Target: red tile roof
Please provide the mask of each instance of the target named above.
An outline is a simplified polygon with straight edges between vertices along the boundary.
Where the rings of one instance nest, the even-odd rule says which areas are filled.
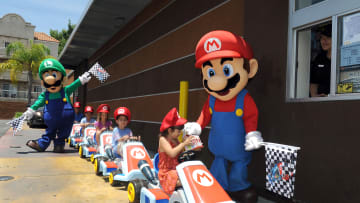
[[[37,40],[47,41],[58,42],[58,43],[60,42],[56,39],[50,36],[45,33],[41,32],[34,32],[34,39]]]

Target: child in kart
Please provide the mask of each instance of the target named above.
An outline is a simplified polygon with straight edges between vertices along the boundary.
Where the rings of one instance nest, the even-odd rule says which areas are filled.
[[[110,109],[109,105],[105,104],[101,104],[97,109],[97,120],[94,125],[95,125],[96,130],[96,134],[95,138],[96,144],[99,144],[100,142],[100,134],[106,130],[113,130],[112,125],[112,123],[108,118],[109,113]]]
[[[97,121],[96,120],[92,118],[93,112],[94,110],[92,106],[86,106],[84,111],[85,117],[82,118],[80,122],[81,130],[82,135],[83,133],[85,128],[90,125],[95,125],[93,124]]]
[[[167,114],[164,118],[161,125],[160,129],[159,142],[159,147],[158,151],[159,155],[159,163],[158,165],[159,169],[158,176],[162,187],[164,191],[169,194],[172,194],[177,186],[181,186],[176,169],[176,167],[179,163],[178,158],[179,154],[184,151],[185,146],[192,145],[193,136],[188,137],[180,143],[178,139],[184,127],[184,125],[187,121],[186,119],[179,117],[178,113],[176,108],[172,108]]]
[[[80,123],[81,121],[81,120],[84,116],[81,111],[81,109],[80,102],[75,102],[74,104],[74,108],[75,114],[74,123]]]
[[[114,118],[117,125],[118,126],[114,128],[112,135],[112,145],[113,153],[114,153],[116,157],[122,157],[122,147],[125,141],[130,139],[139,140],[140,140],[140,135],[139,137],[133,136],[131,129],[127,128],[126,127],[130,121],[131,117],[131,113],[129,109],[125,107],[120,107],[115,110],[114,114]]]

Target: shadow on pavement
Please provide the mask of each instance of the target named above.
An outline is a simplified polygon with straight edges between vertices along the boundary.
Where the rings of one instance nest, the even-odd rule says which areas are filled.
[[[59,154],[76,153],[77,153],[79,152],[75,149],[65,149],[65,152],[63,153],[55,153],[52,151],[36,152],[38,151],[30,151],[16,152],[18,154],[34,154],[39,153],[44,154],[48,153]]]

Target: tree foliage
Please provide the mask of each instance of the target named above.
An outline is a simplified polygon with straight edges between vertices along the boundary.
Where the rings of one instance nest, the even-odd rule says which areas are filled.
[[[33,80],[33,77],[36,77],[41,62],[46,58],[54,58],[50,54],[50,49],[42,44],[34,44],[32,40],[29,47],[25,47],[21,42],[17,41],[18,42],[13,42],[9,44],[6,48],[6,55],[11,57],[6,61],[0,64],[0,74],[6,71],[10,71],[10,78],[13,83],[16,83],[18,77],[22,72],[27,71],[28,73],[28,104],[32,103],[31,102],[31,92]]]
[[[62,31],[54,30],[50,29],[50,36],[51,36],[60,41],[59,44],[58,52],[59,56],[64,47],[67,41],[70,36],[76,25],[75,24],[71,24],[71,20],[69,18],[68,24],[68,28],[66,29],[62,29]]]

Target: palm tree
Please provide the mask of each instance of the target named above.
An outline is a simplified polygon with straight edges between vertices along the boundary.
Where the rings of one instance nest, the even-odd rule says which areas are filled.
[[[0,74],[6,70],[10,70],[10,78],[13,83],[16,83],[18,75],[25,71],[28,71],[28,105],[32,104],[31,103],[31,94],[33,79],[37,75],[39,66],[42,60],[49,57],[53,58],[55,57],[49,56],[50,52],[49,48],[42,44],[34,44],[33,41],[30,41],[30,47],[28,48],[24,46],[21,42],[14,42],[9,44],[6,48],[6,52],[7,56],[10,56],[10,59],[0,64]]]

